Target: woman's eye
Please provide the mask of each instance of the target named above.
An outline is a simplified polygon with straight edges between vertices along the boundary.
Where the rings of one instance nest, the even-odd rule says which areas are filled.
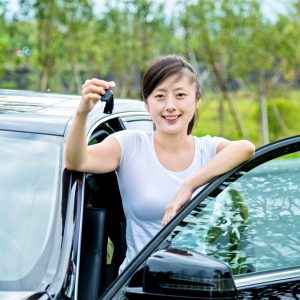
[[[162,100],[164,96],[161,94],[157,94],[155,97],[156,99],[161,100]]]
[[[187,95],[184,93],[178,93],[177,96],[179,98],[183,98]]]

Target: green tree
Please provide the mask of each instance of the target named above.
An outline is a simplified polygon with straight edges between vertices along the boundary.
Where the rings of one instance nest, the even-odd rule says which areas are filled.
[[[250,73],[256,86],[257,96],[260,109],[260,135],[259,144],[267,144],[270,140],[270,127],[269,121],[270,117],[268,111],[269,102],[275,94],[277,88],[287,75],[294,74],[295,70],[299,65],[299,56],[297,50],[299,47],[299,31],[295,25],[291,22],[292,18],[288,12],[291,8],[292,2],[283,2],[286,8],[283,14],[277,14],[274,20],[267,19],[262,17],[257,20],[253,17],[254,22],[249,28],[250,38],[253,42],[244,50],[244,54],[247,55],[249,64],[247,69],[248,77]],[[279,111],[275,114],[278,123],[284,131],[286,126]]]
[[[26,88],[29,82],[28,73],[28,67],[31,56],[31,50],[34,43],[31,33],[33,29],[32,23],[25,20],[19,19],[12,15],[8,16],[7,7],[7,1],[0,2],[0,78],[7,78],[5,82],[0,84],[7,88]]]
[[[1,52],[0,59],[0,76],[2,77],[4,74],[4,69],[6,62],[7,62],[10,55],[10,50],[11,50],[8,26],[6,16],[7,2],[5,1],[1,1],[0,4],[0,54]]]
[[[91,43],[91,39],[90,34],[93,28],[91,20],[93,20],[93,16],[92,7],[89,0],[64,0],[63,4],[60,8],[62,12],[60,22],[61,30],[60,30],[62,37],[63,43],[60,55],[58,58],[58,63],[57,71],[61,77],[65,88],[69,92],[81,93],[81,87],[83,79],[80,72],[85,71],[87,62],[91,52],[89,46]]]
[[[188,5],[182,19],[182,24],[185,32],[187,49],[186,52],[190,57],[192,52],[197,61],[201,62],[205,68],[211,71],[214,76],[215,82],[223,96],[220,101],[219,108],[219,122],[220,134],[223,135],[225,126],[224,121],[225,108],[223,104],[228,103],[229,112],[232,116],[237,130],[242,137],[248,137],[247,131],[243,124],[241,117],[237,109],[231,94],[230,95],[231,84],[241,78],[241,74],[245,73],[246,62],[244,62],[243,50],[251,41],[247,40],[249,28],[247,25],[254,14],[259,12],[259,6],[257,1],[227,0],[212,1],[206,0],[198,0],[196,3],[192,3]]]
[[[51,1],[37,0],[21,0],[21,6],[24,14],[30,17],[30,13],[34,15],[34,19],[36,38],[36,49],[33,53],[35,59],[35,63],[34,67],[39,70],[38,83],[38,89],[42,91],[49,89],[54,90],[64,88],[69,91],[79,91],[79,85],[81,85],[77,64],[81,61],[82,54],[84,54],[85,36],[87,25],[91,18],[91,6],[88,0],[79,0],[73,1],[67,0],[61,1],[55,0]]]
[[[295,69],[290,68],[295,60],[299,61],[299,50],[299,31],[299,27],[296,4],[300,1],[285,3],[286,7],[294,7],[293,14],[278,15],[272,20],[262,13],[261,1],[225,0],[212,1],[206,0],[198,0],[196,3],[192,2],[188,4],[182,19],[182,25],[184,29],[186,40],[186,52],[189,56],[193,55],[202,65],[214,75],[215,83],[219,88],[223,96],[219,105],[219,122],[220,134],[224,135],[225,121],[225,103],[228,104],[229,112],[232,116],[240,136],[247,138],[248,134],[231,93],[232,88],[244,87],[256,91],[258,101],[260,108],[260,145],[269,142],[269,131],[267,109],[267,100],[270,91],[274,91],[274,83],[278,84],[278,80],[285,74],[295,74]],[[293,18],[295,23],[290,23]]]
[[[98,23],[98,30],[103,33],[105,42],[105,48],[103,68],[104,72],[118,82],[121,89],[117,92],[120,97],[128,96],[135,97],[139,96],[137,92],[143,72],[151,60],[164,53],[168,53],[174,49],[172,43],[165,43],[173,38],[173,25],[167,21],[164,14],[162,5],[154,5],[152,1],[144,0],[123,1],[116,3],[107,2],[106,7],[106,12]]]

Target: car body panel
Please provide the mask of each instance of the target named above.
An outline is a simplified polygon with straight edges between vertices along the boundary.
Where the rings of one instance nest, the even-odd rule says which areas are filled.
[[[46,134],[64,135],[69,122],[72,118],[77,107],[80,101],[80,96],[72,95],[65,95],[49,93],[43,93],[26,91],[2,90],[0,92],[0,128],[3,130],[10,130],[41,133]],[[115,103],[114,114],[130,112],[135,112],[147,115],[146,110],[142,101],[127,99],[115,99]],[[96,107],[89,116],[89,127],[92,127],[97,122],[109,115],[103,113],[100,108]],[[17,124],[15,121],[16,115],[18,119]]]

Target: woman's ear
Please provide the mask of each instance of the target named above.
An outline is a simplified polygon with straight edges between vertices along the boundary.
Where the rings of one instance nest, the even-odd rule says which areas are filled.
[[[196,100],[196,109],[198,109],[200,105],[201,99],[201,98],[197,99]]]
[[[149,108],[147,103],[148,102],[144,101],[144,105],[147,111],[149,112]]]

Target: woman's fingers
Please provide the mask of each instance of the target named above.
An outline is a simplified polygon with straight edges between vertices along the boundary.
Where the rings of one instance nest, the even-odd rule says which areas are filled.
[[[101,80],[95,79],[91,79],[93,80],[86,80],[86,81],[82,86],[82,96],[83,96],[87,95],[92,97],[92,94],[99,94],[100,96],[105,94],[105,90],[114,88],[115,86],[115,82],[108,82]]]
[[[116,85],[114,81],[105,81],[100,79],[94,78],[90,79],[87,79],[82,86],[82,90],[83,89],[91,85],[99,87],[103,87],[105,89],[111,89],[115,87]]]
[[[105,93],[105,89],[104,87],[91,84],[89,85],[88,85],[84,87],[83,87],[82,91],[82,95],[84,96],[88,95],[93,94],[103,95]]]
[[[113,89],[116,85],[114,81],[112,81],[108,82],[100,79],[94,78],[90,79],[87,79],[82,86],[82,100],[81,104],[79,108],[79,111],[85,112],[87,113],[92,110],[96,103],[101,100],[101,96],[105,94],[105,90],[109,89]]]
[[[111,82],[108,82],[108,86],[110,86],[107,88],[112,89],[116,86],[116,83],[113,81],[109,81]]]
[[[171,205],[173,206],[168,206],[164,215],[163,219],[161,223],[162,226],[164,226],[175,216],[177,212],[177,208],[176,207],[178,206]]]
[[[109,87],[109,83],[106,81],[100,79],[94,78],[90,79],[87,79],[83,85],[82,84],[82,88],[85,88],[86,86],[93,85],[101,87],[104,87],[104,89],[108,89]]]
[[[90,93],[87,95],[83,96],[83,101],[87,103],[91,101],[94,103],[95,103],[101,99],[101,96],[97,93]]]
[[[191,187],[187,184],[183,184],[180,188],[179,190],[172,201],[167,206],[165,214],[161,223],[162,226],[165,226],[177,213],[187,202],[191,199],[193,191]]]

